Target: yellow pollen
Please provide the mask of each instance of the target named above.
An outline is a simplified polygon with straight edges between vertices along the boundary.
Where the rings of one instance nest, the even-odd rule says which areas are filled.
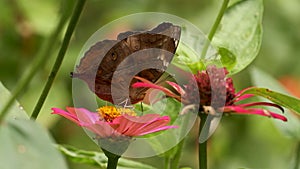
[[[133,116],[136,116],[136,114],[133,110],[126,108],[117,108],[113,106],[104,106],[97,109],[97,110],[100,115],[104,120],[108,122],[112,122],[113,120],[114,119],[120,116],[125,114]]]

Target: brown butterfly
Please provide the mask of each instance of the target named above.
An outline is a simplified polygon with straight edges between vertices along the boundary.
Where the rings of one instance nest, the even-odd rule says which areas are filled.
[[[138,32],[132,32],[130,31],[118,34],[117,40],[106,40],[98,42],[89,49],[81,60],[74,73],[71,74],[73,78],[78,78],[86,82],[90,89],[92,91],[99,97],[104,100],[117,104],[133,104],[143,100],[147,90],[146,88],[132,88],[131,85],[138,81],[134,76],[142,77],[154,83],[161,77],[173,57],[179,42],[181,32],[181,28],[170,23],[162,23],[150,31]]]

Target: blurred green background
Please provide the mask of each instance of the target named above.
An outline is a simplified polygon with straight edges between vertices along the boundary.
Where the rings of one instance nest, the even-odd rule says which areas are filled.
[[[85,8],[68,49],[65,59],[40,115],[37,121],[42,125],[49,129],[55,139],[58,143],[69,144],[87,150],[98,150],[97,146],[86,135],[83,130],[67,120],[51,115],[51,107],[59,107],[72,106],[71,79],[69,74],[73,69],[80,50],[88,38],[97,30],[104,25],[122,16],[139,12],[165,12],[184,18],[196,25],[206,34],[213,23],[221,4],[221,0],[166,0],[162,1],[150,0],[125,0],[121,1],[87,0]],[[296,140],[287,137],[278,131],[271,119],[255,116],[225,116],[209,143],[209,165],[211,169],[252,168],[269,168],[276,169],[286,168],[292,162],[296,149]],[[40,47],[54,29],[62,12],[75,3],[70,0],[29,0],[0,0],[0,81],[11,91],[31,64]],[[280,0],[264,0],[265,9],[263,22],[264,32],[263,41],[260,53],[254,62],[250,67],[255,65],[283,82],[299,97],[300,66],[300,18],[300,0],[294,0],[284,1]],[[39,71],[30,84],[22,93],[18,100],[30,114],[40,94],[52,66],[60,44],[54,44],[54,50],[50,53],[45,66]],[[189,166],[197,169],[197,159],[195,146],[197,145],[196,138],[197,129],[192,130],[186,143],[181,161],[181,166]],[[248,68],[233,76],[237,90],[252,85]],[[158,167],[163,164],[163,160],[158,157],[137,160],[144,161]],[[94,168],[85,165],[69,162],[70,168],[75,169],[83,168],[88,169]]]

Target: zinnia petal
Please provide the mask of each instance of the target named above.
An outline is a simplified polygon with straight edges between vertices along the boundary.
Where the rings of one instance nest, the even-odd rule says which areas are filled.
[[[170,119],[168,116],[161,116],[158,114],[149,114],[142,116],[135,116],[126,114],[116,117],[112,122],[108,121],[104,121],[104,119],[100,119],[99,113],[90,112],[89,110],[83,108],[79,108],[67,107],[67,111],[57,108],[52,108],[53,111],[52,114],[57,114],[62,116],[72,121],[78,125],[84,127],[92,132],[96,134],[97,137],[102,138],[112,137],[127,136],[131,137],[135,136],[139,136],[155,132],[172,128],[176,128],[178,126],[167,126],[167,123],[169,123]]]
[[[142,88],[140,87],[149,88],[156,89],[160,90],[166,94],[167,96],[177,99],[179,101],[181,100],[179,95],[178,97],[178,95],[174,93],[170,90],[162,86],[160,86],[149,81],[143,78],[139,77],[134,77],[137,79],[143,82],[137,82],[132,85],[133,88]]]
[[[166,82],[175,89],[180,95],[184,95],[185,93],[184,89],[179,85],[173,82],[169,81]]]
[[[94,124],[97,120],[98,122],[100,117],[98,113],[94,112],[90,112],[89,110],[82,108],[73,108],[75,111],[79,120],[82,124]]]
[[[151,133],[168,129],[173,128],[177,128],[177,126],[166,126],[170,121],[169,117],[167,116],[162,116],[164,117],[160,117],[155,120],[155,121],[148,123],[145,124],[139,128],[133,133],[136,135],[143,135]]]
[[[53,108],[50,110],[54,111],[50,114],[57,114],[62,116],[70,120],[80,126],[81,125],[79,121],[75,112],[75,111],[72,110],[69,112],[63,110],[58,108]]]
[[[178,128],[178,126],[165,126],[161,127],[157,128],[158,127],[151,129],[153,130],[146,130],[142,132],[141,130],[137,135],[137,136],[141,136],[152,133],[165,130],[173,128]]]
[[[243,107],[237,106],[225,106],[224,108],[224,112],[230,113],[245,114],[255,114],[264,116],[271,117],[282,120],[283,121],[287,121],[287,118],[283,116],[267,110],[263,109],[252,108],[248,109],[244,109]]]
[[[78,125],[81,126],[85,126],[90,124],[94,124],[95,122],[99,120],[99,115],[96,113],[88,111],[87,109],[81,108],[66,107],[67,111],[61,110],[63,109],[56,108],[52,108],[53,111],[52,114],[58,114],[74,122]]]
[[[240,97],[240,96],[244,95],[244,92],[254,87],[248,87],[246,88],[241,90],[237,93],[236,94],[236,98]]]
[[[148,123],[154,121],[160,115],[156,114],[146,114],[148,115],[140,116],[141,117],[135,116],[129,116],[127,115],[121,116],[117,118],[112,122],[114,123],[118,123],[121,125],[115,130],[122,134],[130,136],[133,136],[136,130],[137,130],[143,125],[146,123]]]
[[[110,125],[106,122],[102,121],[98,121],[94,124],[92,124],[84,127],[86,128],[93,132],[94,133],[98,136],[102,138],[110,137],[114,135],[114,136],[121,135],[117,133],[115,133],[115,129],[118,125],[119,124]]]
[[[126,116],[121,116],[114,120],[114,123],[119,121],[120,125],[116,130],[117,131],[122,134],[128,136],[140,136],[151,133],[171,128],[175,128],[178,126],[166,126],[168,122],[169,124],[170,118],[167,116],[161,116],[157,114],[146,114],[146,115],[138,117],[139,116],[130,116],[124,115]]]
[[[276,104],[268,102],[256,102],[252,103],[240,104],[237,106],[243,107],[258,106],[269,106],[274,107],[280,109],[283,113],[284,111],[284,109],[280,106]]]
[[[233,102],[238,102],[245,99],[250,98],[256,95],[252,94],[245,94],[243,95],[239,95],[235,96],[235,99],[234,97]]]

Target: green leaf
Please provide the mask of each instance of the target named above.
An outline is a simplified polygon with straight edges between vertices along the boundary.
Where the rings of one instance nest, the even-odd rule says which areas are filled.
[[[174,57],[172,61],[172,64],[188,72],[197,73],[197,71],[205,69],[204,63],[202,59],[201,60],[194,51],[189,47],[182,43],[180,43],[176,51],[176,55]],[[196,39],[195,42],[197,42]]]
[[[257,68],[253,67],[251,70],[251,75],[252,81],[254,85],[266,88],[267,87],[270,89],[278,91],[285,94],[289,94],[288,93],[280,83],[275,79],[265,72]],[[300,140],[300,121],[298,117],[292,112],[289,110],[285,109],[285,114],[283,114],[287,117],[288,121],[283,123],[279,121],[274,121],[274,122],[283,134],[294,139]],[[297,103],[300,100],[293,98],[292,99],[295,105],[291,105],[292,107],[296,107],[292,109],[298,109],[299,107],[299,102],[297,106]],[[290,98],[290,95],[286,97]],[[290,104],[289,102],[285,104]],[[294,100],[298,100],[298,101],[296,101]]]
[[[244,0],[246,1],[241,1],[228,8],[225,14],[222,19],[220,27],[213,39],[212,44],[218,48],[222,63],[229,70],[230,74],[234,74],[242,70],[254,60],[258,53],[261,45],[262,37],[262,27],[263,5],[262,0]]]
[[[87,164],[99,167],[105,169],[107,165],[107,159],[103,152],[87,151],[78,149],[74,147],[65,145],[57,145],[57,149],[61,151],[66,157],[75,162],[80,163]],[[118,169],[155,169],[154,167],[142,163],[129,160],[121,158],[118,163]]]
[[[67,167],[63,159],[63,156],[55,149],[53,145],[53,141],[45,130],[41,128],[38,124],[28,119],[28,117],[26,113],[20,106],[16,101],[10,109],[4,121],[0,123],[0,169],[16,169],[20,168],[25,169],[54,169],[52,168],[66,169]],[[6,100],[10,97],[10,94],[6,88],[0,82],[0,109],[2,109]]]
[[[236,64],[236,57],[232,52],[225,48],[220,47],[219,49],[219,53],[221,56],[221,62],[227,66],[225,67],[229,70],[232,70],[233,68]]]
[[[24,111],[22,106],[18,103],[15,100],[15,104],[14,102],[11,107],[8,111],[9,111],[6,115],[6,120],[13,119],[27,119],[29,118],[25,111]],[[4,106],[4,105],[10,97],[10,92],[5,88],[1,82],[0,83],[0,110],[2,110]],[[0,124],[1,126],[1,122]]]
[[[88,151],[80,150],[74,147],[65,145],[57,145],[57,149],[61,151],[66,157],[74,162],[79,163],[87,164],[100,167],[102,169],[102,168],[105,169],[107,164],[107,159],[104,153],[96,152],[92,151]]]

